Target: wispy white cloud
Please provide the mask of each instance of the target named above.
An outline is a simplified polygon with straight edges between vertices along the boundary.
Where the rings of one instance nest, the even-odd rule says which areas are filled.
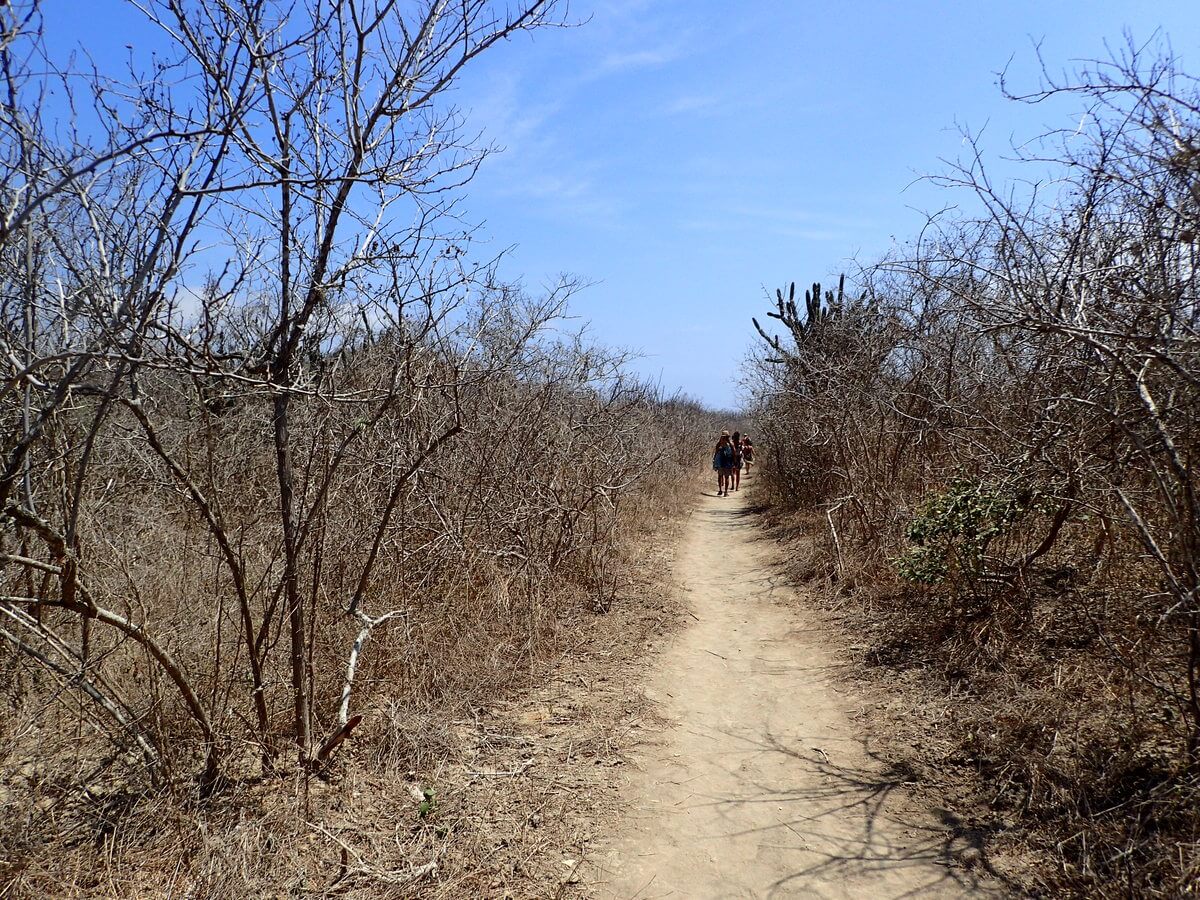
[[[471,123],[483,130],[484,140],[496,143],[503,150],[487,160],[474,189],[505,200],[522,202],[551,218],[584,218],[596,224],[616,221],[621,211],[619,204],[602,186],[598,171],[599,163],[580,154],[572,133],[563,126],[563,116],[569,105],[569,96],[555,92],[548,95],[531,87],[531,77],[515,71],[510,71],[491,81],[472,98]]]
[[[663,109],[664,113],[670,115],[685,115],[719,112],[726,105],[726,98],[714,93],[709,94],[686,94],[678,97],[668,102]]]
[[[684,47],[679,42],[659,46],[612,52],[602,58],[594,71],[596,75],[617,74],[639,69],[660,67],[681,59],[686,55]]]
[[[595,0],[588,26],[575,34],[569,51],[556,51],[535,65],[511,65],[478,83],[470,95],[468,122],[483,131],[483,138],[504,150],[487,161],[473,189],[496,198],[527,200],[529,209],[554,220],[582,218],[597,226],[614,227],[644,199],[628,190],[628,180],[613,175],[622,148],[606,142],[595,126],[618,100],[607,80],[629,75],[645,82],[650,71],[667,68],[702,51],[704,43],[703,28],[690,23],[681,27],[675,0]],[[640,115],[661,116],[661,98],[646,94],[626,112],[626,120]],[[697,89],[692,111],[697,114],[706,104]],[[594,115],[580,119],[582,109],[594,109]],[[685,102],[678,113],[687,113]]]
[[[474,99],[469,119],[471,126],[482,130],[485,140],[494,141],[509,153],[524,153],[543,139],[546,127],[562,108],[562,101],[533,100],[516,71],[510,71],[492,79]]]
[[[706,23],[698,20],[689,21],[683,12],[687,5],[683,0],[619,0],[607,2],[594,0],[594,15],[586,37],[585,61],[580,69],[586,80],[648,69],[662,68],[696,55],[705,45]]]
[[[595,220],[607,221],[615,219],[621,211],[621,204],[613,197],[602,190],[593,176],[577,172],[543,173],[527,172],[516,178],[509,179],[494,191],[495,196],[540,201],[549,208],[567,212],[574,217],[586,217]]]

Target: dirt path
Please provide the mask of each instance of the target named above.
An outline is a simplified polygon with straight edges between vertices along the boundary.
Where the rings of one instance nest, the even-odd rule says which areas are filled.
[[[870,754],[870,717],[858,718],[862,705],[837,679],[839,661],[831,633],[805,623],[801,606],[780,603],[792,589],[781,573],[777,545],[763,538],[741,492],[730,498],[705,497],[685,535],[675,574],[696,618],[662,655],[648,689],[672,724],[632,756],[636,769],[627,784],[624,832],[594,864],[589,879],[600,896],[629,898],[782,897],[873,898],[969,896],[983,892],[973,877],[976,852],[954,837],[934,810],[916,810],[903,794],[904,773],[892,771]]]

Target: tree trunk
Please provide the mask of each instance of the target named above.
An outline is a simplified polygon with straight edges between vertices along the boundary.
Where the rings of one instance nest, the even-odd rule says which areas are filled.
[[[298,750],[298,759],[301,766],[307,764],[310,747],[310,700],[307,687],[306,666],[306,634],[303,603],[299,589],[298,531],[295,518],[293,490],[293,463],[290,450],[289,419],[290,395],[280,392],[274,399],[274,432],[284,555],[284,598],[290,636],[291,677],[294,700],[294,735]]]

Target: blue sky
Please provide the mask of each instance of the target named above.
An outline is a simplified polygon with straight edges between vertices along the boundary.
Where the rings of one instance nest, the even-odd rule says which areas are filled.
[[[963,153],[961,128],[984,129],[984,144],[998,164],[1013,140],[1025,140],[1070,119],[1074,107],[1027,106],[1002,99],[996,74],[1006,66],[1016,87],[1037,87],[1037,42],[1051,70],[1073,69],[1083,60],[1106,56],[1105,43],[1121,45],[1125,29],[1142,42],[1161,29],[1190,72],[1200,68],[1200,3],[1192,2],[869,2],[714,2],[710,0],[593,0],[572,3],[572,14],[588,24],[513,42],[472,71],[454,98],[505,152],[489,160],[471,189],[468,207],[497,247],[515,244],[506,269],[533,288],[564,271],[596,282],[573,305],[601,340],[641,351],[640,370],[718,406],[739,404],[738,369],[754,334],[749,318],[765,309],[764,288],[836,278],[851,258],[870,259],[917,232],[926,212],[962,200],[918,179]]]
[[[738,368],[755,337],[749,318],[765,310],[765,292],[790,282],[832,281],[856,258],[867,261],[916,233],[928,212],[960,200],[921,180],[963,152],[961,129],[984,130],[983,144],[997,166],[1010,144],[1072,121],[1073,106],[1027,106],[1003,100],[996,76],[1006,65],[1016,88],[1037,87],[1037,43],[1051,70],[1069,70],[1123,42],[1126,29],[1140,42],[1161,31],[1189,72],[1200,73],[1200,4],[1196,0],[991,2],[802,2],[798,0],[571,0],[570,13],[581,27],[538,32],[494,49],[467,72],[451,98],[468,116],[468,127],[505,149],[487,160],[465,199],[468,218],[483,225],[481,255],[512,246],[503,273],[535,290],[564,272],[595,283],[574,302],[574,312],[602,342],[638,351],[638,371],[719,407],[739,405]],[[103,65],[123,62],[125,43],[151,40],[139,14],[122,0],[44,0],[58,42],[83,44]]]

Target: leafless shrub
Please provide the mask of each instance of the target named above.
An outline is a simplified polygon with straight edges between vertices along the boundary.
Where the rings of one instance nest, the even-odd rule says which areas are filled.
[[[852,295],[810,293],[806,311],[781,296],[775,314],[791,332],[786,344],[765,331],[759,421],[764,471],[776,502],[820,508],[829,546],[829,577],[835,583],[875,581],[874,592],[858,590],[895,650],[944,669],[952,696],[980,705],[958,722],[963,756],[1000,787],[992,805],[1017,811],[1063,861],[1056,888],[1172,895],[1195,879],[1195,786],[1200,740],[1200,611],[1195,461],[1200,420],[1197,249],[1200,226],[1200,91],[1168,60],[1145,58],[1132,51],[1022,99],[1034,102],[1065,92],[1087,104],[1082,126],[1044,139],[1029,161],[1054,168],[1054,179],[1024,192],[992,184],[979,152],[945,181],[979,198],[982,218],[937,217],[910,247],[860,273]]]
[[[515,33],[561,22],[555,1],[422,3],[145,3],[167,46],[148,74],[118,78],[57,67],[43,40],[37,1],[0,6],[0,361],[5,373],[0,396],[0,651],[6,679],[0,812],[4,878],[30,892],[77,865],[81,892],[103,891],[90,853],[53,861],[67,839],[107,854],[111,893],[131,892],[119,863],[149,845],[184,868],[174,876],[201,893],[258,892],[282,867],[220,868],[221,841],[239,842],[248,861],[277,829],[256,819],[212,842],[175,820],[179,847],[156,844],[139,817],[154,805],[171,813],[272,776],[325,777],[349,734],[391,704],[379,767],[417,762],[445,738],[446,718],[529,679],[558,642],[567,610],[605,611],[618,599],[627,535],[649,511],[676,503],[710,424],[698,405],[665,397],[629,374],[626,359],[566,332],[562,313],[577,284],[566,279],[536,298],[497,278],[495,260],[475,261],[455,204],[485,152],[460,135],[460,115],[440,97],[465,65]],[[56,128],[42,100],[51,86],[74,100],[75,128]],[[432,722],[413,754],[403,753],[396,732],[407,719]],[[88,816],[102,787],[107,813]]]

